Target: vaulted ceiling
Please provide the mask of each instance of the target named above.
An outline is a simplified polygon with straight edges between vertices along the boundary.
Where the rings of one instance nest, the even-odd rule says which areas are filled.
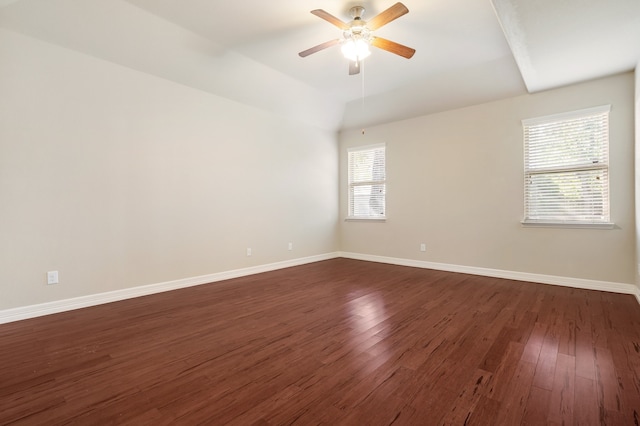
[[[640,0],[402,0],[410,12],[376,31],[376,35],[416,48],[416,54],[409,60],[375,48],[358,75],[348,76],[348,63],[336,46],[301,59],[300,51],[342,35],[339,29],[309,13],[311,9],[322,9],[343,20],[350,21],[348,10],[355,5],[365,6],[365,21],[391,6],[395,0],[342,1],[338,0],[295,1],[285,0],[229,2],[205,0],[0,0],[0,27],[111,62],[330,130],[361,127],[552,88],[635,69],[640,57]]]

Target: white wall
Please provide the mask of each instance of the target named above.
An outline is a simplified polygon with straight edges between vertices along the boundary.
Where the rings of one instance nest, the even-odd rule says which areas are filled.
[[[335,134],[298,123],[200,91],[0,29],[0,272],[0,310],[29,305],[327,253],[337,250],[338,158]],[[46,286],[45,272],[59,270],[61,284]],[[253,248],[253,257],[245,256],[246,247]],[[287,251],[287,242],[294,242],[294,251]]]
[[[635,283],[634,153],[633,74],[628,73],[573,86],[420,117],[414,119],[368,128],[363,136],[359,130],[342,132],[341,137],[341,199],[340,224],[341,250],[346,252],[463,266],[630,284]],[[610,103],[611,213],[616,226],[614,230],[523,228],[520,223],[523,213],[523,164],[522,119],[595,106]],[[346,147],[380,142],[387,143],[387,219],[386,223],[344,222],[347,211]],[[427,252],[419,252],[419,243],[426,243]]]

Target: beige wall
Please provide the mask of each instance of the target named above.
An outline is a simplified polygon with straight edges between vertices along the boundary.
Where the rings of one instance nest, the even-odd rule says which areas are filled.
[[[0,310],[168,281],[337,251],[338,154],[335,134],[290,121],[215,96],[0,29],[0,306]],[[61,283],[52,287],[45,285],[48,270],[59,270]],[[247,258],[245,248],[251,247],[254,255]],[[294,242],[294,251],[287,251],[287,242]]]
[[[640,289],[640,62],[636,65],[635,74],[635,154],[635,202],[636,224],[636,284]]]
[[[343,132],[340,137],[341,175],[340,233],[341,251],[466,266],[631,284],[635,282],[634,153],[633,113],[634,95],[634,77],[631,72],[621,75],[577,85],[368,128],[363,136],[359,130]],[[523,164],[522,119],[595,106],[612,104],[610,120],[611,196],[611,215],[617,227],[613,230],[523,228],[520,223],[523,213]],[[381,142],[387,143],[387,219],[386,223],[345,222],[347,207],[346,178],[346,147]],[[419,252],[419,243],[426,243],[427,252]]]

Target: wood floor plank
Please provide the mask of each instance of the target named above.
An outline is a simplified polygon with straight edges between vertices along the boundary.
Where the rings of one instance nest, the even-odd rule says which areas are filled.
[[[495,419],[496,415],[502,411],[501,403],[484,395],[482,395],[474,410],[467,419],[465,425],[490,426],[496,426]]]
[[[620,415],[623,410],[623,401],[621,385],[613,361],[610,350],[599,347],[595,347],[595,353],[596,375],[596,386],[599,404],[607,413],[605,417],[609,419],[613,423],[613,419],[622,418]]]
[[[469,376],[470,379],[460,392],[438,423],[442,425],[455,425],[466,424],[483,394],[487,393],[486,387],[490,384],[491,373],[478,369],[474,374]]]
[[[407,425],[424,424],[507,425],[534,424],[561,425],[640,424],[640,307],[633,296],[608,293],[344,259],[335,259],[48,316],[0,325],[0,425],[61,425],[72,424],[165,425],[228,424],[237,425],[328,424]]]
[[[596,376],[595,357],[595,348],[592,341],[590,332],[579,330],[576,335],[576,375],[580,376],[587,379],[595,380]]]
[[[545,335],[547,334],[547,325],[536,322],[527,342],[524,349],[521,360],[535,364],[537,364],[543,344]]]
[[[530,390],[522,421],[522,425],[540,425],[547,424],[548,414],[549,409],[548,409],[551,398],[551,391],[533,386]]]
[[[524,416],[534,378],[535,364],[524,361],[518,361],[513,377],[510,381],[505,394],[500,398],[501,406],[500,412],[496,413],[495,424],[506,425],[513,425],[520,424]]]
[[[555,327],[549,327],[543,341],[539,356],[536,365],[534,380],[534,386],[549,390],[553,390],[555,372],[558,354],[559,342]]]
[[[604,407],[600,406],[599,404],[594,380],[586,378],[576,375],[575,382],[574,405],[574,425],[605,425]]]
[[[519,367],[521,357],[524,349],[524,345],[514,342],[510,342],[505,349],[503,357],[493,373],[490,384],[487,388],[486,396],[501,402],[508,396],[512,385],[511,381]]]
[[[559,353],[557,359],[552,388],[548,419],[553,422],[560,424],[573,424],[573,415],[575,396],[575,357]]]

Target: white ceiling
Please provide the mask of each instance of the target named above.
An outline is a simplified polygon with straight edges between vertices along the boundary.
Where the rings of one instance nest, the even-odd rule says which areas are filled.
[[[411,12],[376,31],[376,35],[413,47],[417,52],[410,60],[376,49],[365,62],[361,75],[348,76],[348,65],[337,46],[300,59],[298,52],[341,35],[337,28],[308,12],[319,7],[347,22],[349,8],[356,4],[365,6],[365,21],[393,4],[394,0],[343,1],[339,0],[292,1],[284,0],[228,2],[205,0],[0,0],[0,27],[259,108],[328,129],[356,128],[551,88],[634,69],[640,60],[640,0],[402,0]]]

